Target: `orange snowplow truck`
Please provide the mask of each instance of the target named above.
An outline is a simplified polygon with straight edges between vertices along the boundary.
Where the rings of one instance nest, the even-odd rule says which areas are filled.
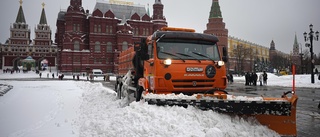
[[[124,75],[129,69],[134,70],[134,75],[138,77],[132,83],[137,83],[138,78],[144,77],[147,81],[148,91],[157,94],[180,93],[186,94],[203,93],[214,88],[224,90],[227,84],[226,75],[226,69],[224,64],[227,60],[227,52],[225,48],[223,48],[223,54],[220,54],[217,44],[218,40],[216,36],[207,34],[194,33],[194,29],[174,28],[165,27],[160,31],[155,32],[152,36],[147,37],[146,39],[142,39],[140,43],[135,43],[134,49],[135,53],[133,53],[133,49],[131,48],[121,53],[119,57],[119,69],[120,75]]]
[[[134,98],[137,102],[142,99],[149,104],[162,105],[167,105],[169,106],[176,105],[185,107],[192,106],[205,110],[211,110],[232,115],[247,116],[253,116],[262,124],[277,132],[282,135],[289,136],[296,136],[296,106],[298,98],[294,91],[286,92],[280,98],[267,97],[249,98],[229,95],[225,90],[227,86],[226,70],[225,63],[227,60],[227,51],[225,47],[220,48],[217,46],[218,38],[213,35],[197,33],[192,29],[165,27],[146,38],[142,38],[140,42],[134,44],[134,46],[125,51],[121,52],[119,58],[119,75],[123,75],[117,78],[115,88],[118,98],[128,98],[131,102]],[[288,98],[287,94],[293,94]]]

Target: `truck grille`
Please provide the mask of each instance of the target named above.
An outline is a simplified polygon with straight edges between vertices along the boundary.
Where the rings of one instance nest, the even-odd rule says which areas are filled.
[[[173,87],[176,88],[198,88],[213,87],[214,81],[215,80],[172,80]]]

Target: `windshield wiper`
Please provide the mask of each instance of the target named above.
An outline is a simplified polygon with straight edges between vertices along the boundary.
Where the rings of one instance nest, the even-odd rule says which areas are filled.
[[[192,53],[202,57],[204,57],[214,62],[214,60],[207,56],[197,52],[192,52]]]
[[[166,52],[160,51],[162,53],[176,57],[177,57],[183,61],[184,63],[185,61],[185,60],[178,56],[174,54]]]
[[[157,44],[158,42],[159,41],[166,35],[164,34],[160,36],[156,41]]]
[[[199,63],[201,63],[201,60],[196,58],[196,57],[186,54],[182,53],[175,53],[181,55],[188,57],[191,57],[197,60],[198,60]]]

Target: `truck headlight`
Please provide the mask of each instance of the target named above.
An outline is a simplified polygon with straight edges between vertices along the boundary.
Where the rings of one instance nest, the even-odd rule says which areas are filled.
[[[172,61],[171,59],[166,59],[165,61],[164,59],[164,64],[168,66],[171,65]]]
[[[218,66],[220,67],[224,65],[225,64],[224,61],[218,61]]]

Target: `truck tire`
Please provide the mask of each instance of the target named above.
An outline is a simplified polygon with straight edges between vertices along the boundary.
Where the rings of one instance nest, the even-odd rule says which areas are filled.
[[[117,91],[117,98],[120,99],[121,99],[122,94],[121,87],[122,89],[121,84],[117,84],[116,93]]]
[[[135,93],[136,97],[136,102],[139,102],[140,101],[143,90],[144,90],[142,86],[138,86]]]

